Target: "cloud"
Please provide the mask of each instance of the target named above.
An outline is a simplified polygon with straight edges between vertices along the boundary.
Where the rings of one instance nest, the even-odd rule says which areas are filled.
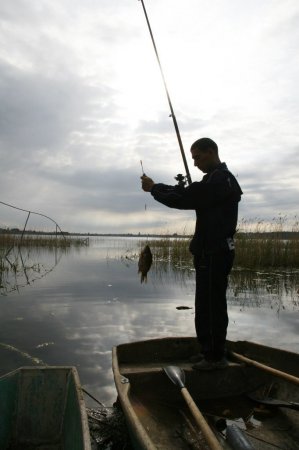
[[[0,4],[0,36],[3,43],[0,52],[0,114],[1,200],[28,209],[49,213],[66,229],[105,231],[146,229],[150,231],[173,228],[182,223],[193,223],[194,214],[172,211],[160,205],[140,190],[141,160],[146,173],[156,181],[173,184],[176,173],[185,172],[164,88],[140,2],[104,0],[97,2],[93,0],[63,0],[59,3],[17,0]],[[189,152],[190,145],[200,136],[209,136],[218,143],[221,157],[236,175],[244,191],[239,213],[247,217],[260,216],[270,217],[277,212],[296,214],[298,193],[297,169],[299,140],[297,130],[299,107],[297,87],[298,73],[297,57],[299,8],[296,1],[267,3],[254,1],[240,8],[238,2],[218,2],[204,7],[195,0],[189,0],[188,7],[179,2],[168,0],[162,3],[153,1],[147,7],[178,123],[192,179],[199,180],[202,175],[194,168]],[[14,225],[14,215],[2,208],[1,222]]]
[[[82,85],[77,79],[66,76],[60,79],[54,79],[38,74],[26,73],[1,65],[1,99],[0,114],[2,119],[0,123],[1,141],[3,146],[9,145],[17,152],[34,151],[38,149],[54,149],[67,143],[68,137],[71,132],[79,131],[82,126],[79,111],[86,110],[92,95],[91,89]]]

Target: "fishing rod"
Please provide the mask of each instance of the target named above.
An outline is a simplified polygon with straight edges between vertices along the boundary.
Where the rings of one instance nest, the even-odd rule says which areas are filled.
[[[157,49],[152,31],[150,24],[145,6],[143,0],[138,0],[141,1],[144,13],[148,27],[152,42],[158,63],[160,70],[165,89],[168,101],[171,114],[170,115],[172,118],[178,142],[186,173],[186,177],[189,184],[192,182],[187,162],[182,142],[179,129],[174,111],[170,97],[165,78],[160,60]],[[179,174],[176,179],[182,180],[182,175]]]

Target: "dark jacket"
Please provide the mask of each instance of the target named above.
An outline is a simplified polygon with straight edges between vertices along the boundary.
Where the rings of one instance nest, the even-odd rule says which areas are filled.
[[[236,179],[229,171],[225,163],[221,163],[212,171],[206,174],[200,182],[193,182],[186,188],[179,186],[170,186],[163,184],[155,184],[151,191],[152,196],[161,203],[169,207],[179,209],[195,209],[197,218],[196,223],[195,233],[190,244],[190,252],[197,255],[204,253],[211,253],[219,250],[222,248],[228,248],[227,238],[233,238],[236,231],[237,220],[238,216],[238,203],[241,199],[242,191]]]

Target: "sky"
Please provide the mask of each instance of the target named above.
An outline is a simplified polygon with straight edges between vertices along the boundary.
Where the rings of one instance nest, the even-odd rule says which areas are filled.
[[[64,231],[100,233],[132,233],[193,232],[195,212],[168,209],[140,189],[141,160],[145,173],[156,181],[175,185],[174,177],[184,169],[163,83],[140,0],[13,0],[0,3],[0,201],[19,208],[50,216]],[[258,222],[274,224],[285,222],[296,228],[299,196],[299,88],[299,2],[295,0],[252,0],[248,2],[237,0],[144,0],[157,47],[193,181],[202,179],[203,174],[194,168],[189,148],[197,138],[208,136],[217,142],[221,159],[237,177],[244,193],[239,210],[239,227]],[[23,228],[28,214],[0,203],[0,228],[13,227]],[[27,225],[27,229],[53,229],[53,222],[31,214]]]

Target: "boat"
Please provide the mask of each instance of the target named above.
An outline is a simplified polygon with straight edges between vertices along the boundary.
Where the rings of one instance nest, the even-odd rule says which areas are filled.
[[[30,367],[22,367],[5,375],[0,377],[0,450],[30,450],[34,449],[45,450],[91,450],[89,431],[86,411],[78,374],[75,367],[61,366],[34,366]]]
[[[299,354],[246,341],[227,341],[228,366],[220,370],[202,371],[194,370],[189,358],[202,350],[195,337],[169,337],[121,344],[112,348],[112,368],[120,406],[124,414],[134,449],[146,450],[223,449],[294,450],[299,447]]]

